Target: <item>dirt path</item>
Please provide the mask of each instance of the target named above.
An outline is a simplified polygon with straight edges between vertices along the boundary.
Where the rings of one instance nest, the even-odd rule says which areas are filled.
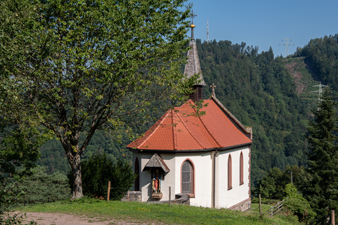
[[[27,214],[26,212],[26,217],[24,220],[24,224],[28,223],[31,221],[35,221],[37,224],[42,225],[95,225],[93,224],[102,225],[131,225],[156,224],[154,223],[139,223],[131,222],[120,220],[115,220],[110,218],[100,217],[95,217],[91,218],[86,216],[82,216],[69,214],[53,213],[40,213],[28,212]]]

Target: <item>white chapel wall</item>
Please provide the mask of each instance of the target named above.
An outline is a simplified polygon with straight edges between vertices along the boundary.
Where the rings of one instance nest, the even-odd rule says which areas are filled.
[[[133,152],[133,168],[135,165],[135,159],[138,158],[140,167],[139,177],[140,185],[140,189],[142,197],[142,202],[146,201],[150,198],[151,194],[151,182],[150,184],[151,178],[151,172],[149,171],[143,171],[144,168],[146,164],[149,160],[151,158],[152,154],[138,153]],[[134,167],[133,170],[135,171]],[[149,194],[150,192],[150,196]]]
[[[167,173],[161,185],[161,191],[163,194],[161,201],[165,201],[169,200],[169,186],[171,186],[171,199],[174,200],[175,198],[175,174],[175,168],[176,170],[175,163],[175,154],[160,154],[160,155],[170,170],[171,171]]]
[[[138,158],[140,166],[140,190],[142,194],[142,202],[150,201],[154,201],[155,200],[151,198],[152,190],[151,177],[151,173],[149,170],[143,171],[144,168],[147,163],[152,156],[154,154],[148,153],[135,153],[134,151],[133,156],[133,171],[135,171],[134,169],[135,163],[135,159]],[[161,201],[164,201],[169,200],[169,186],[171,186],[171,200],[175,199],[175,163],[175,155],[173,154],[160,154],[160,155],[170,170],[170,172],[166,174],[164,180],[161,181],[161,191],[163,194]],[[133,189],[134,191],[134,186]]]
[[[249,198],[249,165],[249,155],[250,151],[249,147],[244,147],[242,148],[238,148],[234,150],[224,151],[219,152],[217,163],[218,165],[218,173],[215,174],[218,176],[218,185],[216,195],[217,200],[216,201],[216,208],[228,208],[233,206]],[[232,162],[232,189],[228,191],[228,160],[229,154],[231,154]],[[244,173],[244,184],[240,185],[240,155],[241,151],[243,153]]]
[[[186,159],[190,159],[194,164],[195,182],[195,198],[190,198],[190,205],[194,206],[211,207],[211,194],[212,170],[212,166],[211,153],[210,152],[206,153],[202,153],[182,154],[176,154],[176,164],[175,168],[176,172],[175,183],[175,189],[176,193],[181,193],[181,168],[182,164]]]
[[[219,151],[216,160],[216,170],[215,207],[218,208],[229,208],[249,198],[249,156],[250,150],[248,146],[227,151]],[[171,198],[175,200],[175,194],[181,193],[181,168],[182,164],[186,159],[190,159],[193,163],[195,176],[195,198],[190,198],[190,205],[195,206],[212,207],[212,159],[211,155],[214,152],[210,152],[206,153],[176,154],[159,154],[171,171],[165,175],[165,179],[161,182],[161,190],[163,194],[161,201],[165,201],[169,200],[169,186],[171,186]],[[152,192],[151,187],[151,171],[143,171],[144,167],[153,154],[149,153],[137,153],[133,152],[133,168],[135,162],[136,156],[139,160],[140,168],[140,190],[142,193],[142,202],[153,201],[151,197]],[[228,160],[229,154],[231,154],[232,160],[232,189],[228,191]],[[244,184],[240,186],[240,153],[243,152],[244,174]]]

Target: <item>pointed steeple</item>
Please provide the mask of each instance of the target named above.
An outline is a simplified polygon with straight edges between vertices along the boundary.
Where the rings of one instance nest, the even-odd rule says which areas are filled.
[[[195,93],[191,94],[190,98],[194,101],[198,101],[202,99],[203,99],[203,86],[206,86],[206,84],[203,77],[200,65],[200,63],[197,51],[196,43],[194,37],[194,30],[195,26],[193,23],[190,25],[191,29],[191,40],[189,46],[191,48],[188,52],[187,56],[188,58],[188,62],[185,66],[184,73],[185,74],[187,78],[189,78],[196,74],[200,74],[197,83],[194,85]],[[192,19],[197,15],[192,14]]]
[[[185,66],[184,74],[185,74],[187,78],[189,78],[196,74],[199,74],[199,82],[194,85],[199,85],[206,86],[202,73],[200,66],[200,63],[197,51],[196,43],[194,39],[191,39],[189,46],[191,48],[188,52],[187,56],[188,58],[188,62]],[[192,30],[192,38],[193,36],[193,28],[191,28]]]

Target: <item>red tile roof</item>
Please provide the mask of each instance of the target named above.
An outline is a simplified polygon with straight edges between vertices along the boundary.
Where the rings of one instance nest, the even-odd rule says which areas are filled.
[[[196,150],[228,148],[252,143],[245,128],[239,122],[228,110],[222,110],[223,105],[219,105],[219,101],[213,99],[204,100],[204,104],[207,103],[208,105],[200,110],[205,111],[205,115],[199,116],[196,115],[196,109],[193,108],[194,103],[190,100],[181,106],[167,111],[142,137],[129,144],[127,147],[132,149],[147,150],[170,150],[175,151]]]

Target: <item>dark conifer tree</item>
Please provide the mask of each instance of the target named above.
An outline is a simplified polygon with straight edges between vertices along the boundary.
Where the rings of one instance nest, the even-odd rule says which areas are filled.
[[[338,171],[337,136],[337,119],[336,110],[337,102],[334,100],[332,92],[330,88],[326,88],[320,101],[317,109],[313,110],[314,117],[313,121],[310,122],[306,136],[309,143],[308,162],[308,176],[305,176],[305,182],[303,193],[310,203],[312,208],[317,212],[316,222],[320,224],[324,224],[326,220],[330,215],[331,211],[338,209],[337,204]]]

